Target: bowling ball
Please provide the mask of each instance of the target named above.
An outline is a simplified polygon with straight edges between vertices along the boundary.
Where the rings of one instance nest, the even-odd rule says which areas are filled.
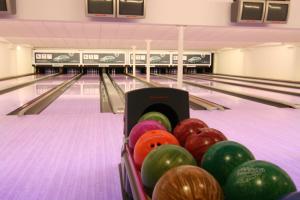
[[[201,163],[201,167],[206,170],[215,177],[221,186],[225,184],[228,177],[235,168],[244,163],[251,160],[254,160],[255,158],[251,152],[244,146],[238,143],[230,141],[222,141],[210,147],[204,155]]]
[[[277,166],[271,163],[263,161],[249,161],[237,167],[229,176],[225,185],[224,190],[225,195],[226,199],[235,200],[276,200],[292,192],[296,191],[295,185],[287,173],[283,170]]]
[[[182,165],[197,165],[196,161],[190,153],[182,147],[174,145],[163,145],[159,147],[150,152],[146,157],[143,163],[141,172],[142,176],[142,181],[144,186],[150,189],[153,189],[155,185],[161,176],[170,169]]]
[[[292,193],[288,195],[281,199],[282,200],[300,200],[300,192],[295,192],[293,193]]]
[[[129,137],[129,147],[133,149],[138,139],[146,132],[152,130],[166,130],[166,128],[160,123],[154,120],[146,120],[138,123],[131,129]]]
[[[153,130],[145,133],[139,138],[135,146],[134,151],[134,160],[137,168],[140,169],[145,158],[150,151],[159,146],[165,144],[170,144],[179,145],[179,143],[175,137],[170,133],[166,131],[162,130]]]
[[[221,141],[227,140],[227,138],[219,131],[215,129],[211,128],[201,128],[198,133],[194,133],[188,136],[185,143],[185,148],[192,154],[199,164],[200,164],[203,156],[208,149],[213,145]]]
[[[156,185],[152,196],[152,200],[223,200],[223,193],[221,188],[216,180],[209,173],[202,169],[198,167],[186,165],[173,168],[168,171],[161,177]]]
[[[165,126],[165,127],[168,131],[172,131],[172,127],[170,122],[168,118],[163,114],[159,112],[149,112],[147,113],[146,113],[140,117],[139,122],[146,120],[155,120],[161,123],[161,124]]]
[[[198,119],[190,118],[191,119],[186,119],[180,122],[175,128],[173,132],[174,136],[178,139],[181,145],[184,146],[185,144],[186,138],[191,134],[199,132],[200,129],[203,128],[208,127],[207,124],[202,121]]]

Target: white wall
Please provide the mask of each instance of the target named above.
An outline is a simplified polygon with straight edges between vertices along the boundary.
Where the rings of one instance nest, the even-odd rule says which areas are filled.
[[[216,55],[216,59],[214,71],[216,73],[229,74],[246,76],[261,77],[270,78],[291,80],[295,80],[300,81],[300,47],[293,47],[285,45],[280,46],[266,47],[259,47],[248,49],[242,49],[222,51],[215,54]]]
[[[13,68],[11,67],[13,63],[14,57],[16,57],[16,51],[11,49],[9,44],[1,43],[0,44],[0,78],[14,75],[15,73],[16,75],[16,68]]]
[[[244,73],[243,71],[243,67],[240,67],[244,65],[243,60],[244,62],[244,54],[239,50],[232,50],[230,51],[226,51],[219,53],[215,53],[214,72],[217,73],[228,74],[239,75]]]
[[[17,73],[20,74],[32,73],[34,69],[32,66],[32,48],[24,47],[21,46],[21,47],[16,50],[16,58]]]
[[[10,45],[12,44],[2,43],[0,41],[0,78],[31,73],[33,72],[32,63],[32,49],[27,47],[21,47],[17,49],[16,46]]]
[[[129,20],[129,22],[137,23],[136,22],[152,24],[195,25],[226,26],[231,26],[230,19],[230,9],[232,0],[147,0],[146,13],[146,18],[138,20]],[[46,20],[69,21],[91,21],[95,20],[102,21],[125,21],[127,20],[109,19],[92,19],[85,16],[85,0],[17,0],[17,14],[16,18],[20,19],[35,20]],[[290,17],[288,25],[274,25],[279,27],[300,28],[300,12],[298,12],[300,5],[300,0],[292,0],[291,2]]]

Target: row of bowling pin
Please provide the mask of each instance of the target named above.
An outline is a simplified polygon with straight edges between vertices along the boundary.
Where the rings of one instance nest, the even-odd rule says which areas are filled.
[[[177,73],[177,69],[166,69],[165,73],[166,71],[166,74],[176,74]],[[153,69],[151,73],[158,74],[162,73],[161,72],[160,69]]]
[[[79,73],[79,69],[67,69],[67,74],[75,74]]]
[[[192,68],[193,69],[187,69],[186,73],[189,74],[196,74],[197,72],[197,70]]]
[[[112,74],[116,74],[116,69],[111,69],[110,73]]]
[[[154,74],[160,74],[160,70],[158,69],[154,69],[153,72],[154,70]]]
[[[45,74],[52,74],[57,73],[56,70],[57,69],[49,68],[47,69],[45,69]]]
[[[87,74],[99,74],[99,69],[87,69]]]
[[[177,74],[177,69],[169,69],[168,71],[167,69],[167,74]]]

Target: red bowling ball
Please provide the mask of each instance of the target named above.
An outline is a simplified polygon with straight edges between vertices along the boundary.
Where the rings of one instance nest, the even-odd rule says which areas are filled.
[[[221,141],[227,140],[223,133],[215,129],[211,128],[203,128],[198,132],[190,135],[186,140],[185,147],[194,157],[197,161],[199,163],[201,163],[202,157],[211,146]]]
[[[208,125],[204,122],[198,119],[190,118],[182,121],[176,126],[173,132],[174,136],[177,138],[181,145],[182,146],[186,145],[185,144],[185,142],[188,136],[192,134],[197,133],[203,128],[208,127]]]

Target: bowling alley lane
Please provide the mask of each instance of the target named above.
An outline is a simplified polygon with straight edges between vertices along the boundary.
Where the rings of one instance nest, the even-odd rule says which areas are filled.
[[[221,81],[229,83],[234,83],[247,85],[257,87],[261,87],[270,89],[274,89],[279,90],[292,92],[299,93],[300,95],[300,85],[298,85],[299,89],[295,88],[291,88],[276,86],[261,84],[257,83],[253,83],[245,82],[242,80],[236,80],[220,79],[217,77],[211,77],[212,80]],[[190,77],[198,78],[203,78],[201,77],[207,78],[207,76],[195,75],[191,76],[185,76],[186,79],[190,79]],[[202,79],[198,79],[200,80]]]
[[[0,90],[20,84],[31,81],[33,81],[38,78],[40,78],[44,76],[47,76],[45,75],[29,75],[31,76],[26,76],[12,79],[3,81],[0,81]]]
[[[299,87],[300,86],[300,82],[299,84],[284,82],[277,80],[279,81],[273,80],[256,79],[243,77],[228,76],[213,74],[209,74],[209,77],[212,77],[224,80],[225,78],[229,78],[236,79],[242,81],[255,81],[264,83],[279,84],[289,86],[295,86]]]
[[[136,79],[129,76],[119,74],[117,75],[111,75],[111,76],[113,79],[118,85],[122,90],[125,93],[129,91],[143,88],[147,88],[150,87],[146,84]]]
[[[224,94],[217,92],[205,89],[187,84],[183,83],[183,89],[188,91],[191,94],[210,101],[224,106],[231,109],[238,109],[242,110],[247,109],[271,109],[274,107],[263,104],[252,101],[247,100],[229,95]],[[177,82],[173,80],[168,79],[161,77],[155,76],[151,76],[151,80],[158,83],[162,84],[163,86],[175,88],[177,87]],[[208,83],[201,81],[205,84],[207,84]]]
[[[281,101],[283,101],[295,104],[300,104],[300,97],[293,96],[285,94],[283,94],[256,89],[249,88],[238,86],[231,85],[220,83],[215,82],[211,81],[207,81],[207,83],[211,86],[221,89],[234,91],[235,92],[239,92],[251,95],[261,96],[262,97],[275,99]],[[201,80],[194,78],[189,78],[185,77],[185,80],[192,81],[194,82],[203,84],[203,80]]]
[[[100,113],[100,79],[99,75],[92,74],[88,74],[83,76],[69,88],[57,99],[44,110],[41,114],[77,114]]]
[[[52,77],[45,80],[38,81],[37,83],[18,89],[2,95],[0,97],[0,115],[5,115],[23,105],[42,94],[50,90],[56,86],[69,79],[75,75],[60,75],[58,76]]]

